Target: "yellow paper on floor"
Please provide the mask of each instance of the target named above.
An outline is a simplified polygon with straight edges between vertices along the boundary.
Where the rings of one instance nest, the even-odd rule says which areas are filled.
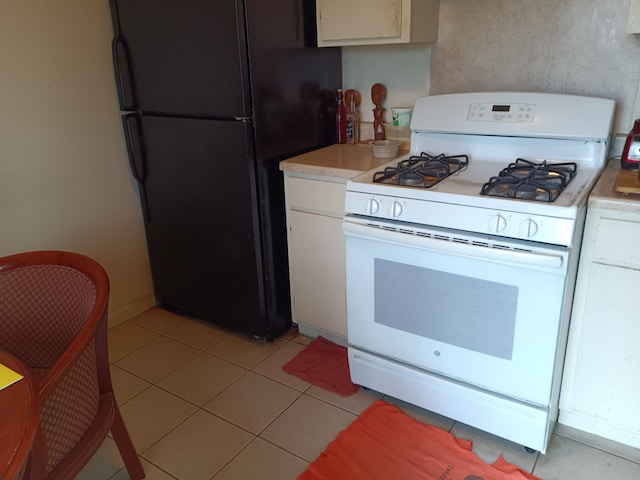
[[[5,388],[18,381],[23,378],[23,376],[0,363],[0,390]]]

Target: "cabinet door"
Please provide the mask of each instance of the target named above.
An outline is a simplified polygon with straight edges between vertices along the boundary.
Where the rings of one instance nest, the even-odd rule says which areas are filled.
[[[597,263],[593,263],[590,267],[583,317],[579,323],[580,327],[577,356],[572,382],[568,385],[564,403],[568,411],[577,413],[580,424],[570,425],[625,443],[630,443],[626,435],[636,438],[636,447],[640,445],[637,440],[640,429],[640,418],[637,413],[640,409],[640,342],[640,323],[638,319],[638,286],[640,282],[640,271]]]
[[[351,0],[347,1],[335,0],[317,0],[317,9],[318,46],[335,46],[389,44],[403,44],[413,42],[437,42],[438,26],[439,0]]]
[[[318,11],[318,34],[324,40],[399,38],[402,32],[402,0],[351,0],[347,2],[340,0],[319,0],[317,5]]]
[[[346,317],[345,272],[345,255],[344,238],[342,230],[342,219],[323,215],[290,210],[288,219],[290,224],[289,247],[291,270],[292,313],[295,322],[308,325],[347,338]]]

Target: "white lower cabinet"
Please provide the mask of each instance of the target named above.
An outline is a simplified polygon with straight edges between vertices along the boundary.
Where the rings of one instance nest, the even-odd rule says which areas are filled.
[[[347,335],[345,283],[345,250],[342,224],[346,183],[345,179],[304,178],[285,173],[286,216],[287,214],[289,263],[293,322],[298,324],[301,333],[311,336],[323,335],[333,341],[345,344]]]
[[[630,204],[614,203],[611,208],[590,208],[588,212],[574,300],[560,404],[560,423],[640,449],[640,200],[629,200]]]

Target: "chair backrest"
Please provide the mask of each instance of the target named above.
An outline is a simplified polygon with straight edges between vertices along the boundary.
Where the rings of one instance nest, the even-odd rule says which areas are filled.
[[[106,321],[109,286],[107,274],[99,264],[90,258],[70,252],[42,251],[21,254],[0,258],[0,349],[10,352],[28,366],[36,379],[41,408],[40,424],[47,450],[39,456],[46,465],[46,473],[51,472],[77,445],[92,425],[98,412],[101,392],[100,388],[105,382],[100,380],[96,350],[101,349],[106,359],[106,340],[98,347],[95,337],[97,332],[106,335]],[[107,374],[106,384],[111,387]]]
[[[90,315],[96,300],[96,286],[83,272],[64,265],[32,265],[0,270],[0,325],[2,325],[2,335],[0,339],[0,349],[11,352],[32,368],[51,368],[76,337]]]

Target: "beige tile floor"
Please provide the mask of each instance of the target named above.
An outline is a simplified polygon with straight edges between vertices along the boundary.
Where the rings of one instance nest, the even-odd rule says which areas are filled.
[[[284,373],[280,368],[312,340],[292,332],[272,344],[265,344],[232,334],[210,325],[154,308],[110,330],[109,347],[116,396],[131,435],[140,454],[149,480],[221,480],[294,479],[313,461],[332,439],[374,401],[380,398],[395,404],[417,419],[448,430],[455,435],[473,440],[475,453],[489,463],[499,455],[546,480],[640,479],[640,451],[558,427],[546,456],[527,452],[519,446],[373,391],[362,390],[354,396],[342,398]],[[77,479],[84,480],[124,480],[129,478],[112,440],[108,438]]]

